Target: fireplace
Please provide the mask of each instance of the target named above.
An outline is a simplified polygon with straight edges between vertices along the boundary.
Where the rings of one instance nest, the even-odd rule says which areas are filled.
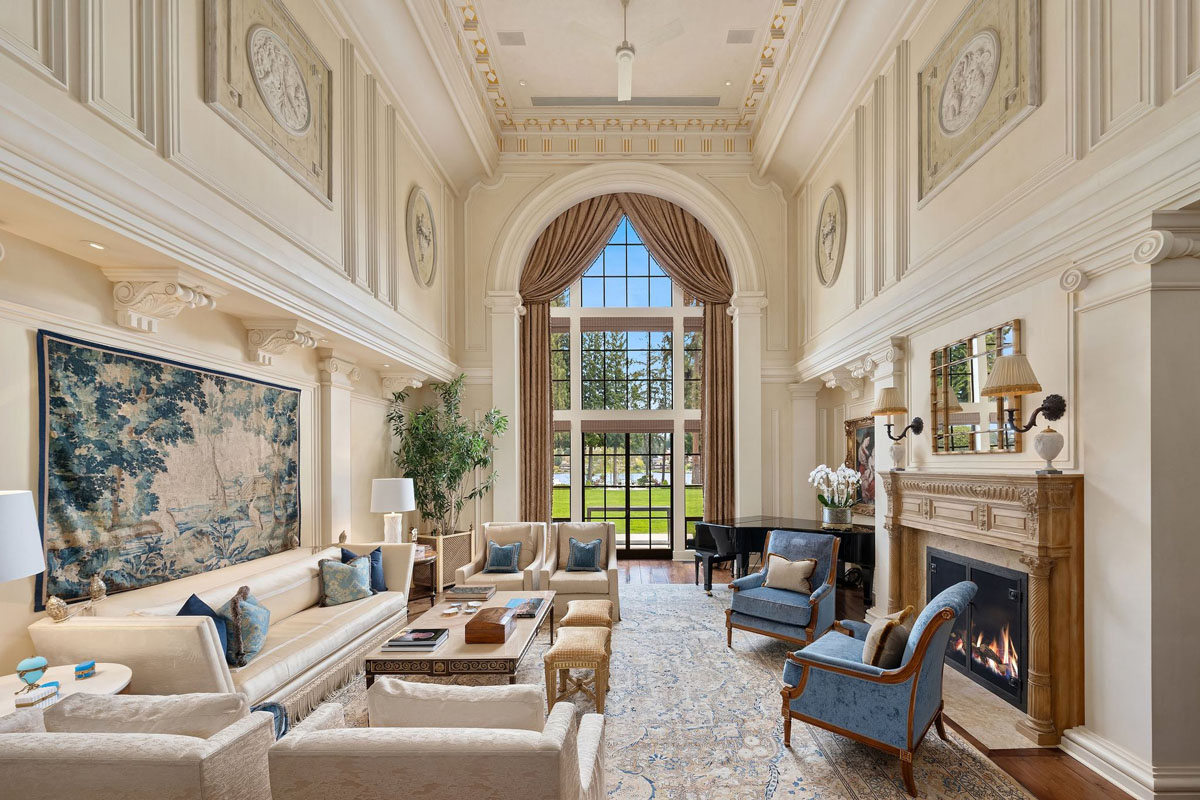
[[[977,594],[965,613],[956,620],[945,655],[946,662],[995,694],[1023,711],[1026,707],[1027,635],[1026,574],[974,559],[929,547],[927,551],[927,601],[946,588],[966,579],[978,585]]]

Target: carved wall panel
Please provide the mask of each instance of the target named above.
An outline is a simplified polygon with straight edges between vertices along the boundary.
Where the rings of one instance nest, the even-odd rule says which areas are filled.
[[[151,0],[89,0],[81,5],[80,61],[82,101],[99,114],[147,145],[154,145],[157,136],[156,113],[156,76],[155,47],[156,3]]]
[[[206,0],[205,39],[205,98],[212,108],[249,138],[291,176],[329,206],[332,201],[331,149],[330,142],[331,109],[330,100],[332,72],[320,54],[279,0]]]
[[[64,87],[67,83],[67,39],[66,0],[28,0],[24,2],[0,2],[0,50],[10,54],[44,77]]]

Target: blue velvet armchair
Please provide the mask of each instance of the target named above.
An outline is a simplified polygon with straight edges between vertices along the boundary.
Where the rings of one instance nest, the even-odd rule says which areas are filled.
[[[835,613],[835,575],[839,539],[833,535],[781,530],[768,532],[760,571],[743,576],[729,584],[732,591],[731,606],[726,612],[727,646],[732,647],[732,632],[734,628],[758,633],[801,645],[812,643],[833,625]],[[792,561],[811,558],[817,561],[810,582],[814,588],[810,595],[764,586],[769,554],[778,554]]]
[[[942,682],[944,654],[955,619],[964,611],[978,589],[972,582],[961,582],[944,590],[929,602],[913,625],[899,668],[887,670],[864,663],[862,659],[867,623],[845,621],[805,649],[789,654],[784,668],[782,698],[785,746],[790,747],[791,723],[793,718],[835,732],[898,756],[907,794],[917,796],[912,766],[913,755],[931,725],[936,725],[938,735],[946,739],[942,713]]]

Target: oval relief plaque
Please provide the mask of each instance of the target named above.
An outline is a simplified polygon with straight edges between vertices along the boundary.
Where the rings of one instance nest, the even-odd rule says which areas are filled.
[[[821,202],[817,219],[815,258],[817,277],[824,286],[832,286],[837,278],[843,258],[846,233],[846,209],[843,195],[839,187],[835,185],[826,192]]]
[[[276,122],[293,136],[302,136],[309,128],[312,121],[311,105],[308,90],[299,63],[284,41],[274,32],[264,26],[254,26],[247,35],[247,55],[255,85],[266,108]]]
[[[435,223],[431,205],[423,189],[415,187],[410,195],[407,210],[407,241],[410,260],[416,279],[421,286],[431,286],[435,277],[437,252]]]
[[[974,35],[961,50],[952,65],[942,90],[939,105],[939,125],[944,135],[952,137],[961,133],[978,117],[993,87],[999,70],[1000,52],[1000,42],[996,33],[990,29],[985,29]]]

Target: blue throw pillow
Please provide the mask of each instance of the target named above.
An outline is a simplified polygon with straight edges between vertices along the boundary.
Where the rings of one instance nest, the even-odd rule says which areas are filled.
[[[376,593],[388,591],[384,576],[382,558],[383,554],[381,548],[377,548],[369,553],[371,571],[370,576],[371,590]],[[345,548],[341,548],[341,558],[343,563],[350,563],[359,555]]]
[[[366,598],[373,594],[370,583],[371,571],[370,559],[366,556],[359,556],[347,564],[335,559],[323,559],[319,561],[320,606],[334,606]]]
[[[521,545],[520,541],[507,545],[499,545],[495,542],[489,540],[487,560],[483,573],[518,573],[518,561]]]
[[[598,538],[583,544],[571,536],[569,543],[570,548],[566,571],[602,571],[599,564],[602,539]]]
[[[243,586],[217,613],[226,620],[228,639],[226,657],[229,664],[236,667],[244,667],[262,648],[266,639],[270,621],[270,611],[259,603],[250,593],[248,586]]]
[[[196,595],[194,593],[182,606],[177,616],[206,616],[213,619],[223,654],[228,651],[227,625],[226,620]]]

